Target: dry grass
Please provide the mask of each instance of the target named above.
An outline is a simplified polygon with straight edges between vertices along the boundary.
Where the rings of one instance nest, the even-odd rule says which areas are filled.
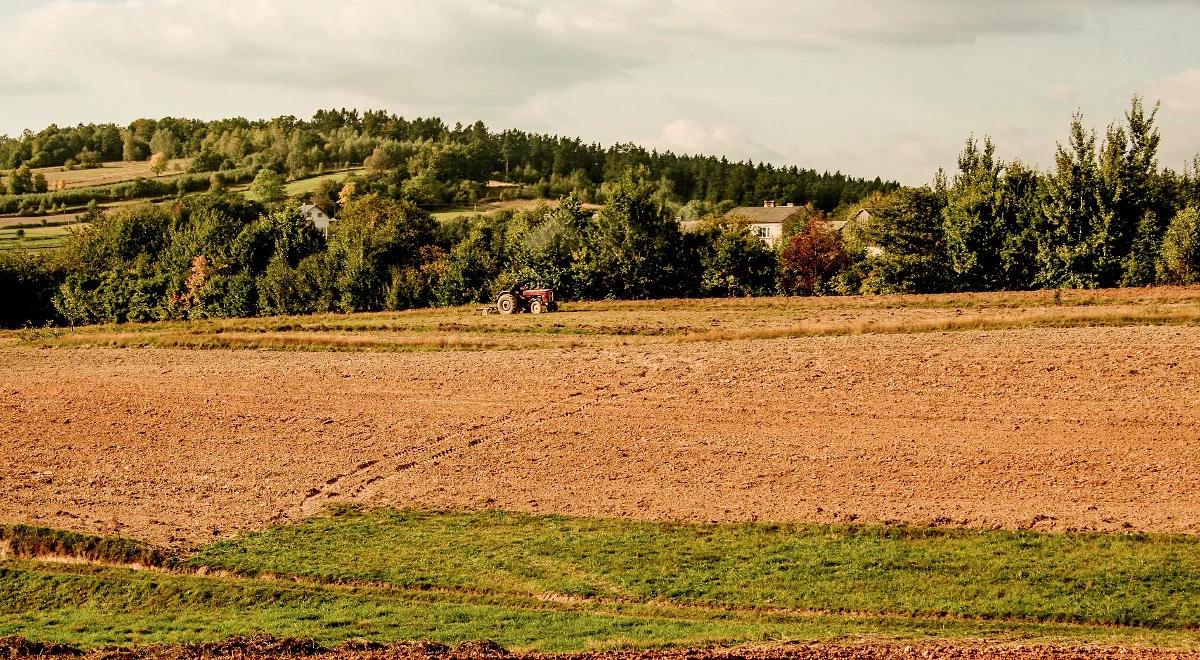
[[[1055,292],[823,298],[695,299],[587,302],[564,305],[560,313],[535,316],[480,315],[476,307],[425,309],[397,312],[200,320],[20,331],[0,333],[0,345],[59,347],[157,347],[164,348],[371,351],[491,350],[589,347],[801,337],[995,330],[1046,327],[1200,324],[1200,288],[1165,288]]]
[[[113,537],[104,537],[26,525],[0,525],[0,561],[11,557],[22,558],[36,558],[67,561],[74,560],[94,563],[166,568],[174,565],[177,560],[170,552],[136,541]]]
[[[872,334],[906,334],[926,332],[979,331],[1043,327],[1097,327],[1139,325],[1183,325],[1200,324],[1200,308],[1193,306],[1180,306],[1166,307],[1155,306],[1146,308],[1069,308],[1058,311],[1021,310],[1010,313],[979,316],[935,318],[900,322],[878,322],[871,320],[848,323],[818,323],[780,328],[736,330],[719,330],[686,335],[685,341],[709,341],[786,338]]]
[[[113,162],[105,163],[99,168],[66,171],[61,167],[36,168],[33,172],[43,174],[53,190],[56,181],[64,181],[66,189],[106,185],[135,180],[139,178],[155,178],[148,160],[137,162]],[[191,164],[191,159],[174,159],[169,162],[164,177],[187,171]]]

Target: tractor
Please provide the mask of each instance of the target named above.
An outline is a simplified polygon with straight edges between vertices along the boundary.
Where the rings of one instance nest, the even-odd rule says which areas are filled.
[[[538,314],[545,312],[554,312],[557,308],[553,289],[526,289],[519,285],[515,285],[509,289],[501,292],[496,296],[495,307],[501,314],[511,314],[523,312]]]

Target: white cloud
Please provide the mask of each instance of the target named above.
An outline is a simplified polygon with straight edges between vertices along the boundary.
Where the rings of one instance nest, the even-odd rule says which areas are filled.
[[[1155,83],[1152,87],[1152,95],[1161,100],[1164,107],[1169,110],[1191,112],[1200,110],[1200,66],[1180,73]]]
[[[752,140],[741,129],[731,125],[706,125],[689,119],[679,118],[665,125],[657,137],[644,141],[647,146],[682,154],[722,154],[734,159],[752,158],[757,161],[780,162],[784,157],[778,152]]]
[[[6,38],[0,42],[0,133],[80,121],[129,121],[139,116],[180,115],[200,117],[306,115],[319,107],[360,106],[467,121],[479,118],[509,126],[615,141],[653,135],[649,144],[678,151],[700,151],[829,169],[855,167],[855,174],[895,176],[923,182],[944,155],[968,130],[983,130],[1005,115],[1017,126],[1044,120],[1030,109],[1046,99],[1095,105],[1099,77],[1116,78],[1093,61],[1054,62],[1053,74],[1032,69],[1021,53],[1061,53],[1080,45],[1082,35],[1127,29],[1112,13],[1122,11],[1152,25],[1182,33],[1185,51],[1198,15],[1194,0],[495,0],[55,0],[37,5],[0,0]],[[1165,110],[1197,107],[1195,70],[1163,82]],[[1172,22],[1151,9],[1170,5],[1194,22]],[[1111,43],[1125,47],[1138,35],[1128,31]],[[1053,130],[1059,131],[1068,117],[1055,116]]]
[[[447,0],[437,3],[354,0],[332,3],[325,0],[124,0],[111,4],[63,0],[18,16],[10,39],[0,46],[8,61],[23,60],[22,74],[35,80],[48,79],[67,64],[77,85],[96,91],[120,79],[151,85],[181,79],[193,84],[234,82],[272,87],[350,90],[370,89],[378,96],[415,102],[507,102],[544,88],[611,74],[636,62],[632,57],[539,27],[528,4]]]
[[[990,35],[1059,32],[1081,29],[1087,12],[1079,0],[1045,0],[1036,2],[933,0],[826,0],[731,3],[724,0],[563,0],[541,3],[530,0],[338,0],[120,0],[104,3],[87,0],[59,0],[13,17],[0,48],[6,62],[19,62],[23,85],[10,72],[0,73],[0,90],[21,91],[49,81],[99,93],[116,77],[150,86],[164,80],[186,80],[194,85],[212,82],[351,91],[370,90],[375,97],[419,103],[483,104],[510,103],[537,92],[615,76],[664,58],[689,56],[699,47],[802,51],[870,43],[920,45],[967,43]]]
[[[1163,140],[1159,159],[1165,166],[1180,170],[1191,166],[1195,157],[1200,153],[1200,80],[1200,66],[1159,80],[1149,85],[1149,101],[1160,100],[1163,106],[1159,118]]]
[[[1076,85],[1068,84],[1053,84],[1046,89],[1045,96],[1047,100],[1058,102],[1072,101],[1079,98],[1080,92]]]

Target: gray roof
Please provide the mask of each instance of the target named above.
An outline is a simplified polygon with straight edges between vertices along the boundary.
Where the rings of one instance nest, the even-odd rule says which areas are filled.
[[[737,207],[729,211],[724,217],[729,218],[735,216],[741,217],[755,224],[780,224],[804,210],[801,206],[782,206],[768,207],[758,206],[756,207]]]

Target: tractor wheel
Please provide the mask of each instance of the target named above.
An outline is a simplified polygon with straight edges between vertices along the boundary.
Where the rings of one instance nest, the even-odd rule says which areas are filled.
[[[513,314],[517,309],[515,297],[510,293],[504,293],[497,297],[496,306],[501,314]]]
[[[540,314],[544,311],[544,307],[543,302],[540,298],[534,298],[529,301],[529,309],[530,313],[535,314]]]

